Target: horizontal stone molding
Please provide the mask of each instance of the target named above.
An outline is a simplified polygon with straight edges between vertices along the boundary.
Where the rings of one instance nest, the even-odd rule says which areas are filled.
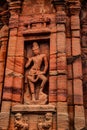
[[[47,28],[43,29],[28,29],[24,31],[23,32],[24,37],[26,35],[33,35],[36,34],[34,35],[38,34],[36,35],[41,34],[39,35],[46,33],[44,34],[49,34],[51,32],[50,29]]]
[[[54,105],[16,105],[12,107],[12,113],[22,112],[25,113],[30,113],[34,112],[35,113],[40,112],[38,113],[43,112],[45,112],[43,113],[48,112],[54,112],[52,113],[56,112],[56,109]]]

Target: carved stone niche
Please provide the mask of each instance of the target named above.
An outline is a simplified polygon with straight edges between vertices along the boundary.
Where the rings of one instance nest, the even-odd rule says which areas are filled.
[[[25,41],[25,79],[24,88],[25,92],[24,95],[24,104],[30,104],[28,105],[37,104],[47,104],[48,102],[49,86],[49,66],[48,68],[49,64],[49,39],[40,39],[36,40],[33,40]]]
[[[56,115],[56,110],[54,105],[51,105],[50,98],[50,79],[49,81],[50,76],[49,72],[50,70],[49,63],[50,56],[49,56],[51,52],[52,42],[53,40],[50,34],[51,34],[51,31],[47,28],[41,29],[41,28],[37,30],[29,30],[23,33],[24,39],[24,56],[25,62],[24,87],[23,96],[24,94],[24,100],[23,104],[21,104],[13,106],[11,112],[12,112],[11,116],[14,118],[11,118],[11,126],[10,126],[12,130],[51,130],[55,129]],[[19,120],[16,124],[17,118],[17,114],[20,118],[20,123]],[[18,126],[16,125],[18,122]],[[55,42],[54,44],[56,44]]]
[[[35,105],[37,106],[33,105],[17,105],[12,107],[12,112],[13,122],[11,123],[12,125],[11,129],[14,130],[53,130],[53,125],[54,127],[55,123],[56,110],[55,107],[52,105]]]

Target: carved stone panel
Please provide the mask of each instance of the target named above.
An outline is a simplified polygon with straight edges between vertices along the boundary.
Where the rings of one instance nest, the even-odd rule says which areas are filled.
[[[47,103],[47,99],[49,84],[48,76],[49,72],[48,73],[49,68],[48,70],[49,66],[48,68],[49,62],[49,40],[41,40],[37,41],[31,41],[25,42],[25,85],[24,90],[25,88],[24,99],[24,103],[29,104],[45,104]]]
[[[55,125],[55,113],[56,111],[55,106],[51,105],[35,105],[37,106],[33,105],[16,105],[12,107],[12,111],[13,121],[11,124],[13,123],[13,125],[12,125],[10,130],[53,130],[53,125]]]

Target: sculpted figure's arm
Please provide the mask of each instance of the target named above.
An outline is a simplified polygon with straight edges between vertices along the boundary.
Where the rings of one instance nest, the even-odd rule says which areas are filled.
[[[43,71],[44,75],[47,71],[48,67],[48,62],[47,57],[48,56],[44,55],[44,62],[45,66]]]
[[[32,58],[29,58],[25,66],[25,68],[29,67],[32,61]]]

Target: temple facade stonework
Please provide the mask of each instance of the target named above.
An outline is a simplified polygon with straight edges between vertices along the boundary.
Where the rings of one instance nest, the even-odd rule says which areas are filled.
[[[0,130],[87,130],[87,84],[87,34],[87,0],[0,0]]]

